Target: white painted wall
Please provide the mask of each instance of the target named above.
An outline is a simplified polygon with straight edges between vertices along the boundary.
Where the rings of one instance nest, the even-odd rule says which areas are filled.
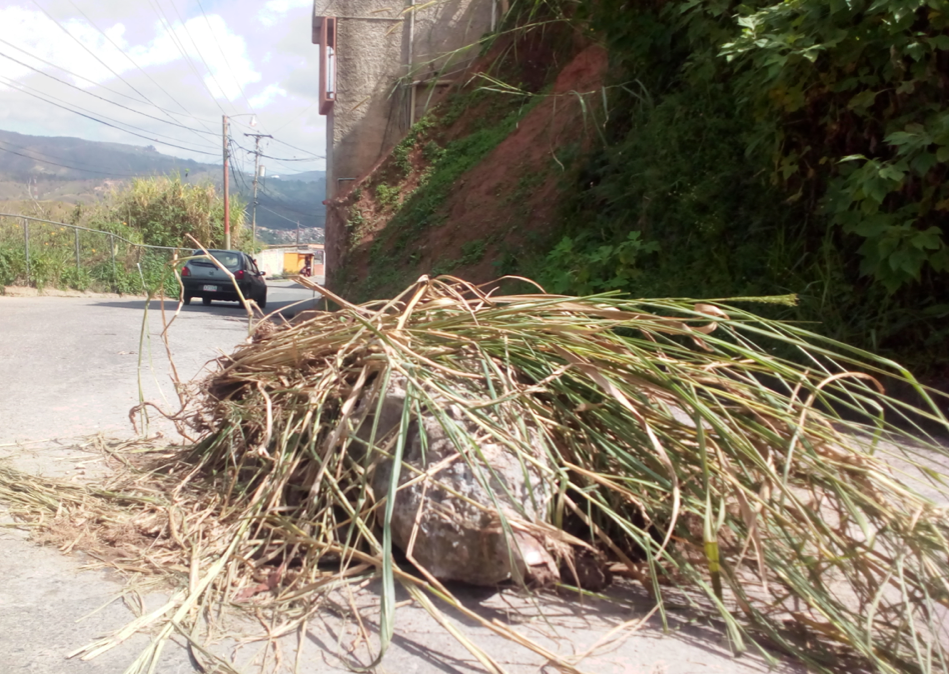
[[[266,272],[267,277],[271,277],[282,274],[284,270],[284,254],[288,249],[269,249],[259,252],[255,257],[258,267],[261,271]]]

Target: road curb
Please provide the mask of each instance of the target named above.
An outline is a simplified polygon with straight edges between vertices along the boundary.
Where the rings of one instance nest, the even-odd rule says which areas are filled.
[[[0,290],[0,296],[11,297],[58,297],[118,299],[147,299],[145,294],[126,294],[91,292],[68,289],[24,287],[20,286],[3,286]],[[152,299],[160,299],[158,296]]]

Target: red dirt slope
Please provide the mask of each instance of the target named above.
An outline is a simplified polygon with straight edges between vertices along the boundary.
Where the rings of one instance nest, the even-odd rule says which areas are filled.
[[[607,60],[606,50],[573,37],[565,64],[545,91],[537,81],[538,99],[509,135],[451,186],[448,196],[438,207],[437,223],[412,234],[411,245],[387,256],[383,250],[394,232],[386,231],[398,209],[419,184],[427,165],[421,143],[411,149],[407,158],[413,169],[406,175],[397,169],[392,155],[351,189],[347,195],[332,202],[327,225],[328,285],[347,298],[361,300],[399,290],[423,273],[454,273],[476,283],[488,281],[503,273],[503,259],[524,250],[554,227],[559,213],[562,180],[568,179],[558,154],[581,152],[597,134],[596,123]],[[477,85],[449,95],[433,113],[434,135],[443,143],[462,138],[494,116],[509,96],[499,93],[483,97],[481,103],[448,120],[453,96],[462,96]],[[563,43],[550,48],[548,39],[532,50],[520,48],[517,55],[518,67],[529,70],[538,63],[548,63],[564,51]],[[381,200],[378,186],[398,191],[398,196]],[[392,282],[370,283],[385,274]],[[488,67],[490,54],[482,61],[482,67]]]

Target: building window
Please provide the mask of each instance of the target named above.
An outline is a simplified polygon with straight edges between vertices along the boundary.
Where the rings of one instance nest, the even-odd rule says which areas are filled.
[[[312,35],[312,40],[319,48],[319,104],[320,114],[327,115],[332,110],[336,95],[336,27],[337,21],[335,17],[318,17],[313,18]]]

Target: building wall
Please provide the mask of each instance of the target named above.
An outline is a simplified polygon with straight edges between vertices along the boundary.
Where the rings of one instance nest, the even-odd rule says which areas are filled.
[[[428,0],[416,0],[421,9],[403,13],[403,6],[388,0],[315,0],[314,16],[336,17],[336,100],[327,117],[327,199],[334,199],[346,193],[356,181],[366,175],[406,133],[413,118],[410,108],[415,90],[415,121],[424,114],[435,81],[444,81],[458,75],[480,51],[477,41],[491,29],[496,0],[447,0],[429,5]],[[327,266],[331,271],[346,235],[328,212],[326,222]],[[460,52],[456,51],[469,45],[475,45]]]
[[[258,268],[262,271],[269,277],[273,277],[282,274],[284,270],[283,252],[281,250],[270,249],[260,251],[255,257]]]
[[[305,254],[310,254],[314,255],[312,268],[313,276],[322,277],[324,273],[324,253],[323,246],[319,244],[312,244],[307,246],[295,247],[272,248],[263,250],[256,255],[255,259],[259,269],[265,272],[268,277],[273,277],[289,273],[296,273],[302,268]]]

